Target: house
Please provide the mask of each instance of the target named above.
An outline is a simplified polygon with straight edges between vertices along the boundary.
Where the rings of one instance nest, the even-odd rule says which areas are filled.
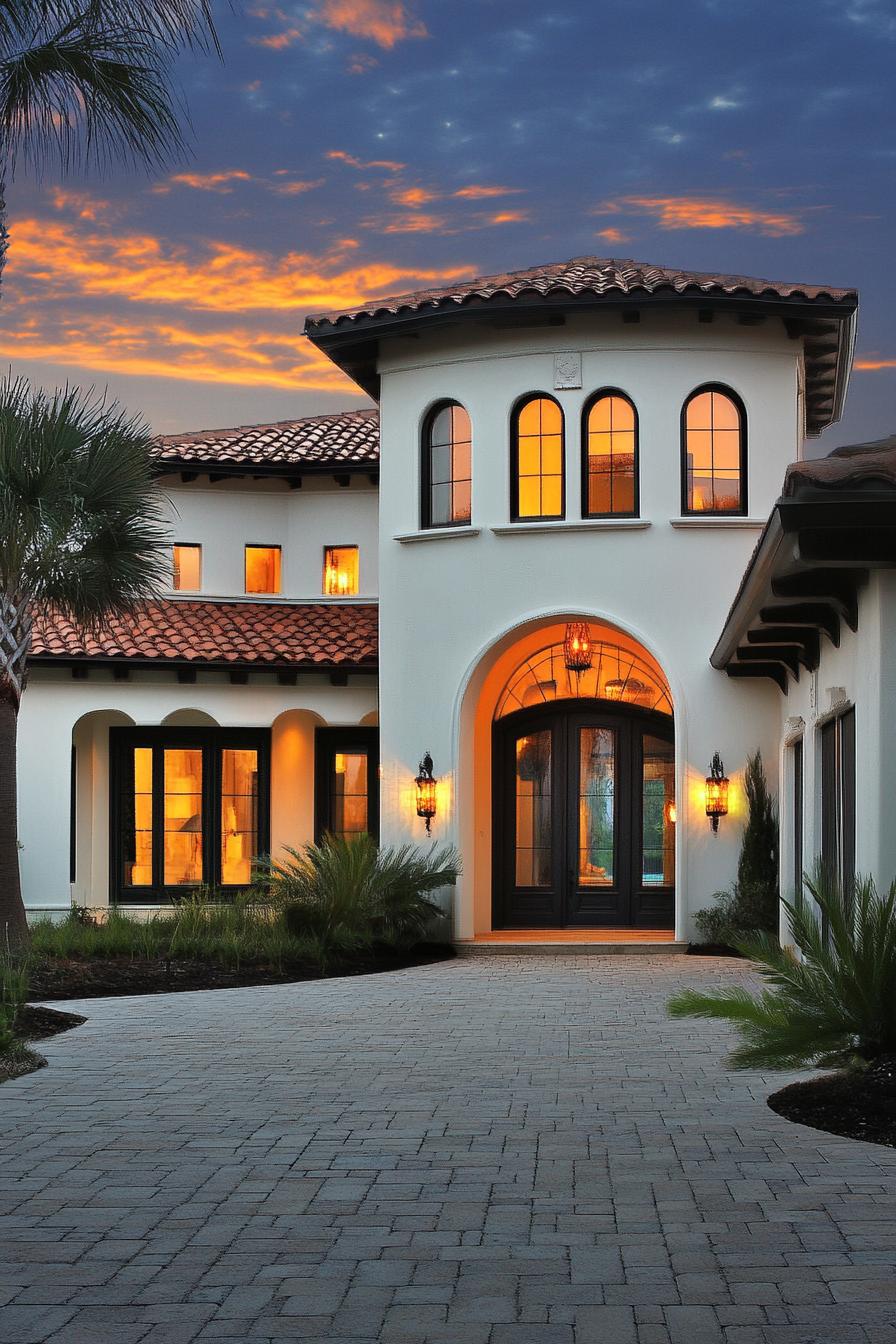
[[[264,426],[163,437],[153,451],[171,523],[172,585],[138,616],[92,636],[46,616],[39,620],[20,729],[22,866],[27,903],[34,912],[111,902],[154,908],[202,883],[234,893],[247,883],[254,854],[368,829],[386,842],[455,842],[464,874],[445,900],[457,940],[486,939],[508,930],[575,930],[656,944],[690,937],[694,915],[735,873],[745,807],[741,772],[758,747],[782,796],[785,891],[817,851],[847,870],[896,874],[896,835],[885,823],[896,764],[891,758],[896,593],[892,571],[896,452],[893,442],[808,460],[805,444],[841,416],[852,359],[857,293],[584,257],[309,318],[305,332],[379,407]],[[706,815],[713,760],[724,814]]]

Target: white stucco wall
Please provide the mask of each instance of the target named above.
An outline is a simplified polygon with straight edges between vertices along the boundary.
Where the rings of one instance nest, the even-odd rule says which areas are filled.
[[[382,357],[380,547],[382,822],[384,840],[422,839],[422,827],[414,815],[411,781],[423,750],[431,749],[444,788],[433,839],[463,842],[465,871],[455,898],[455,927],[461,937],[480,931],[492,875],[470,855],[471,836],[489,823],[485,808],[471,798],[461,751],[464,687],[488,653],[509,631],[546,618],[579,615],[608,620],[641,640],[665,670],[675,697],[678,774],[678,933],[691,932],[691,914],[733,878],[740,838],[738,777],[749,753],[759,747],[769,762],[777,758],[780,695],[771,683],[732,681],[711,668],[708,661],[760,528],[779,490],[785,466],[800,449],[797,400],[799,350],[778,323],[742,328],[726,318],[701,327],[693,315],[679,320],[647,314],[638,326],[624,326],[619,317],[570,319],[565,327],[511,331],[480,330],[393,342]],[[747,410],[749,515],[754,521],[701,520],[700,526],[674,526],[680,515],[680,410],[692,388],[707,381],[726,383],[740,395]],[[579,529],[580,415],[586,397],[605,385],[621,388],[635,401],[640,426],[641,528],[595,523]],[[518,396],[541,390],[555,395],[566,416],[567,523],[530,530],[509,525],[509,415]],[[419,527],[419,439],[422,420],[434,400],[454,397],[468,407],[473,427],[473,531],[424,542],[395,540]],[[713,751],[720,750],[732,781],[732,813],[713,838],[703,811],[702,783]],[[554,392],[554,354],[582,353],[582,389]]]
[[[281,545],[282,595],[286,598],[320,599],[322,592],[323,550],[327,545],[357,545],[359,549],[359,598],[377,596],[377,493],[364,476],[352,478],[349,487],[336,487],[331,477],[307,478],[301,490],[287,490],[281,482],[249,482],[239,479],[203,485],[202,480],[183,485],[168,477],[163,484],[172,541],[202,545],[202,596],[240,596],[244,594],[244,547],[248,544]]]
[[[93,670],[89,680],[73,681],[68,671],[35,669],[22,702],[19,726],[19,825],[23,889],[26,905],[32,912],[65,910],[72,902],[91,907],[106,905],[109,894],[109,837],[108,730],[110,725],[198,724],[272,728],[271,797],[271,843],[274,856],[287,844],[295,848],[314,839],[314,729],[319,723],[333,726],[375,722],[377,699],[375,677],[357,675],[344,687],[332,687],[326,675],[303,677],[295,687],[280,686],[272,676],[254,678],[244,685],[232,685],[225,674],[202,673],[195,684],[184,686],[162,672],[134,672],[130,681],[114,681],[108,672]],[[69,883],[70,769],[72,742],[77,746],[76,882]]]

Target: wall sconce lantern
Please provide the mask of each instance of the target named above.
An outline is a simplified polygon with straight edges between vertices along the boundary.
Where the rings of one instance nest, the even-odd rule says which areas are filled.
[[[705,786],[705,806],[706,814],[710,819],[713,832],[717,834],[720,817],[727,815],[728,811],[728,802],[729,780],[724,771],[724,767],[719,753],[715,751],[710,766],[710,774],[706,777]]]
[[[587,625],[582,622],[569,622],[566,626],[564,642],[564,661],[567,670],[573,672],[578,676],[591,669],[593,652],[591,636]]]
[[[436,788],[437,782],[433,775],[433,761],[430,753],[426,752],[419,766],[419,773],[415,780],[416,792],[416,810],[417,816],[424,819],[427,834],[431,834],[431,822],[436,813]]]

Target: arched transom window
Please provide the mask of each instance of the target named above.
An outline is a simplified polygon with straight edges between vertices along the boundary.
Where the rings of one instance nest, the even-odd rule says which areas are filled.
[[[746,512],[746,449],[745,418],[742,406],[736,396],[725,388],[707,387],[696,390],[685,404],[682,420],[683,488],[682,511],[687,514],[742,514]]]
[[[535,395],[524,400],[517,407],[514,414],[513,514],[517,520],[560,518],[564,517],[564,447],[563,414],[559,405],[551,398]]]
[[[424,527],[460,526],[469,524],[471,517],[472,438],[470,417],[462,404],[451,402],[436,406],[427,418],[424,428],[422,461],[423,495],[422,523]]]
[[[583,427],[584,449],[583,516],[594,517],[620,515],[635,516],[638,510],[637,459],[637,416],[634,406],[625,395],[617,392],[598,393],[586,408]]]
[[[520,709],[531,708],[557,700],[582,699],[600,699],[672,715],[673,711],[671,692],[664,678],[644,657],[613,642],[593,640],[590,666],[581,673],[571,672],[566,665],[564,644],[560,642],[549,645],[530,654],[510,677],[494,711],[494,718],[499,719]]]

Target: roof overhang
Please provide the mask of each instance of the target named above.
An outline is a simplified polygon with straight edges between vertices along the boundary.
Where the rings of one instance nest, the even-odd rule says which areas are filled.
[[[584,312],[622,313],[624,317],[657,310],[691,311],[710,321],[717,312],[731,314],[745,325],[754,325],[768,318],[781,318],[791,339],[802,341],[806,367],[806,413],[808,434],[812,437],[841,417],[855,342],[857,302],[854,296],[838,301],[828,296],[813,299],[801,294],[787,296],[770,294],[681,292],[670,288],[651,293],[644,290],[605,293],[554,291],[543,295],[533,290],[518,298],[501,293],[485,298],[473,295],[461,302],[444,302],[420,308],[307,319],[305,329],[307,337],[370,396],[378,400],[380,388],[378,365],[380,341],[396,337],[414,337],[437,324],[440,329],[472,323],[500,328],[563,325],[567,315]]]
[[[822,638],[838,646],[843,622],[854,632],[858,627],[859,592],[873,569],[896,567],[896,484],[880,481],[844,489],[803,488],[794,496],[779,498],[762,533],[710,662],[733,677],[768,677],[786,692],[790,678],[799,679],[801,667],[811,671],[819,666]]]

